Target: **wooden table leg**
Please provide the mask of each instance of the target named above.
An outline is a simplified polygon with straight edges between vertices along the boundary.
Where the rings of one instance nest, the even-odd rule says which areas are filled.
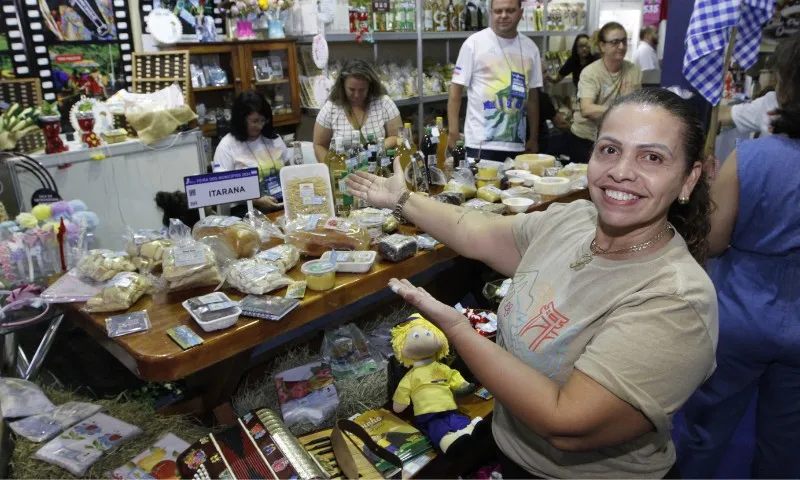
[[[189,390],[197,391],[202,399],[202,409],[204,413],[209,414],[213,413],[215,423],[225,425],[235,422],[236,415],[230,403],[230,397],[235,391],[244,374],[250,368],[250,351],[245,351],[212,366],[187,378],[187,386]]]

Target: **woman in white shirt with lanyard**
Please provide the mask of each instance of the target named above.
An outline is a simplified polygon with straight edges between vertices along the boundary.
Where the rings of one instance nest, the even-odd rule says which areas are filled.
[[[384,137],[386,148],[395,147],[398,131],[403,126],[398,108],[388,96],[374,68],[364,60],[354,59],[346,62],[333,86],[328,100],[323,106],[317,116],[313,136],[314,150],[317,161],[323,163],[333,138],[352,139],[353,135],[359,135],[362,144],[366,143],[368,135],[373,134],[376,139]]]
[[[282,208],[282,196],[278,170],[290,162],[290,154],[283,140],[274,130],[272,109],[267,100],[260,94],[252,90],[239,94],[234,101],[231,113],[231,131],[220,142],[215,152],[213,166],[213,172],[219,172],[250,168],[258,168],[262,196],[253,202],[254,206],[263,212],[271,212]]]

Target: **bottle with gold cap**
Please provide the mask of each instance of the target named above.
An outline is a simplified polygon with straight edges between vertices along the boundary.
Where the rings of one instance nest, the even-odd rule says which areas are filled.
[[[446,129],[444,128],[443,117],[436,117],[436,125],[433,131],[434,137],[438,132],[437,159],[437,164],[438,168],[443,170],[444,168],[447,152],[448,138]]]

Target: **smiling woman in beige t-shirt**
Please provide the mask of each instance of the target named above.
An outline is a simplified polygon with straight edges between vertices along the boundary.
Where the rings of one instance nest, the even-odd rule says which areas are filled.
[[[641,88],[642,73],[638,66],[624,59],[627,51],[627,34],[623,27],[614,21],[604,25],[597,34],[597,42],[602,54],[601,58],[585,68],[581,74],[578,86],[578,98],[581,106],[575,113],[572,127],[568,135],[570,148],[568,154],[573,162],[588,163],[597,134],[597,128],[600,120],[607,109],[618,97],[625,95]]]
[[[391,180],[359,171],[347,180],[353,194],[379,208],[391,208],[462,256],[479,260],[514,280],[500,307],[498,343],[476,334],[465,316],[405,280],[391,279],[389,286],[442,330],[472,372],[496,399],[492,430],[505,478],[661,478],[674,475],[675,450],[670,435],[671,417],[713,371],[717,336],[717,301],[713,285],[700,264],[706,256],[710,206],[708,185],[703,169],[704,131],[695,110],[677,95],[663,89],[647,89],[619,99],[605,116],[588,170],[588,187],[593,202],[554,204],[548,210],[525,215],[488,217],[473,209],[443,204],[406,190],[398,160]]]

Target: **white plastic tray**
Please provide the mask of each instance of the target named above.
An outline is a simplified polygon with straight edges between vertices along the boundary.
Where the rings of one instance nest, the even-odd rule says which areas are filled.
[[[202,329],[207,332],[210,332],[223,329],[228,328],[236,324],[239,316],[241,315],[242,311],[238,306],[235,306],[237,313],[211,321],[202,321],[194,314],[188,303],[188,300],[181,303],[184,308]]]
[[[369,271],[375,262],[378,253],[374,251],[342,251],[340,252],[336,252],[337,256],[346,256],[350,258],[356,257],[355,258],[360,261],[336,261],[337,272],[348,273],[365,273]],[[329,261],[333,252],[327,251],[321,256],[321,260]]]
[[[309,164],[290,166],[285,166],[280,169],[280,175],[281,187],[283,192],[285,213],[287,220],[293,220],[297,213],[291,210],[287,198],[289,193],[286,188],[290,180],[317,177],[325,178],[327,189],[326,193],[329,210],[328,216],[335,216],[334,207],[334,202],[331,184],[330,172],[326,164],[315,163]]]

